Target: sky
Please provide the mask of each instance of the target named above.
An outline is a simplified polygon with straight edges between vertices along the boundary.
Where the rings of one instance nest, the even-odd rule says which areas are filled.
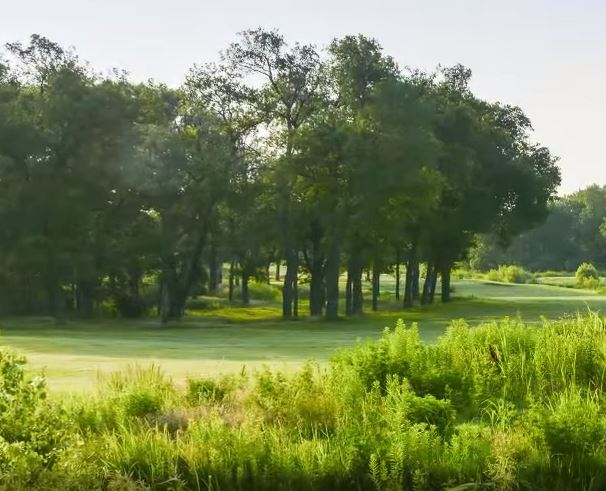
[[[260,26],[279,29],[289,40],[314,43],[322,49],[335,37],[360,33],[374,37],[400,65],[430,70],[439,65],[464,64],[473,70],[472,89],[481,98],[520,106],[533,122],[535,140],[545,145],[561,159],[562,180],[561,193],[572,192],[592,183],[606,184],[606,161],[601,148],[606,128],[606,3],[601,0],[311,0],[215,0],[0,0],[0,44],[19,40],[25,42],[31,33],[41,34],[65,46],[71,46],[97,70],[125,69],[136,82],[151,79],[177,87],[193,64],[218,60],[218,53],[236,38],[236,32]]]

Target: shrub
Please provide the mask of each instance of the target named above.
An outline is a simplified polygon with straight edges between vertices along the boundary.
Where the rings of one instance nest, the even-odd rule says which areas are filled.
[[[256,282],[251,282],[249,285],[249,294],[252,299],[257,300],[271,302],[279,301],[281,298],[281,289],[266,283]]]
[[[514,265],[502,265],[497,269],[492,269],[486,273],[486,280],[508,283],[530,283],[533,279],[533,275],[520,266]]]
[[[600,285],[600,281],[599,274],[596,268],[592,264],[588,263],[582,263],[578,268],[575,275],[576,280],[576,284],[578,288],[592,289],[597,289]]]
[[[26,484],[33,484],[45,469],[52,469],[63,450],[76,441],[68,415],[61,406],[47,399],[45,380],[40,377],[28,379],[24,371],[25,358],[5,350],[0,350],[0,487],[17,477]]]

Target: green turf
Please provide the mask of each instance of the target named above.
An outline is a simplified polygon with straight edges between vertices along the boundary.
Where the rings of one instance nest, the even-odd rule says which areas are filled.
[[[27,354],[33,370],[44,369],[52,387],[67,390],[84,390],[94,387],[98,373],[120,370],[131,364],[158,364],[178,381],[190,376],[208,375],[245,369],[253,369],[263,364],[289,370],[312,358],[325,362],[337,348],[351,345],[356,339],[379,336],[385,326],[392,326],[399,317],[409,322],[418,322],[422,336],[427,341],[435,340],[452,319],[466,318],[471,324],[502,316],[519,316],[529,321],[539,320],[541,316],[552,318],[587,310],[606,310],[606,297],[588,291],[544,285],[515,285],[476,280],[460,280],[453,282],[455,299],[449,304],[439,304],[402,311],[399,302],[393,301],[393,283],[387,276],[383,281],[381,311],[367,314],[360,318],[329,322],[304,318],[298,321],[284,322],[279,320],[279,305],[257,305],[249,307],[224,307],[213,310],[192,312],[180,323],[161,328],[157,320],[126,321],[122,320],[90,321],[73,321],[64,328],[54,327],[49,319],[3,319],[0,323],[3,343]]]

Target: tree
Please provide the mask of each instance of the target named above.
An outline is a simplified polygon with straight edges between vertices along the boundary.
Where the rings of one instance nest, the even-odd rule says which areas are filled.
[[[141,127],[141,141],[139,159],[142,176],[140,190],[145,197],[148,213],[152,215],[158,223],[159,244],[159,255],[161,267],[161,295],[160,310],[163,322],[173,319],[179,319],[183,314],[187,296],[191,294],[194,284],[202,279],[201,258],[220,204],[231,181],[237,161],[233,148],[212,114],[198,113],[181,116],[178,95],[164,88],[160,87],[154,90],[155,103],[165,107],[168,101],[167,124],[151,124]]]
[[[299,248],[295,230],[296,226],[291,195],[294,178],[288,171],[289,164],[293,156],[294,139],[300,127],[313,113],[317,104],[317,95],[320,89],[322,71],[318,54],[313,46],[296,44],[290,47],[280,33],[259,28],[240,33],[240,40],[229,47],[225,54],[225,61],[229,67],[242,73],[261,77],[263,85],[250,93],[256,104],[257,110],[263,115],[266,124],[273,134],[265,142],[266,149],[274,155],[278,221],[280,225],[282,251],[287,267],[283,288],[283,317],[287,319],[298,317],[297,298],[297,274],[299,266]]]

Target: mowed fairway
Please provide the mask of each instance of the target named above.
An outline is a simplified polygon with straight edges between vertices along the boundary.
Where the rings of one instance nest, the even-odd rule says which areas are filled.
[[[546,285],[513,285],[474,280],[459,280],[454,282],[454,302],[402,311],[392,297],[392,284],[387,277],[383,284],[381,311],[374,313],[368,312],[363,318],[329,322],[302,317],[299,321],[283,322],[279,320],[279,305],[262,305],[191,312],[182,322],[162,328],[156,319],[139,320],[71,321],[66,327],[56,328],[48,318],[2,319],[0,325],[2,343],[27,355],[31,371],[45,372],[51,387],[64,391],[80,391],[94,389],[100,374],[126,369],[130,365],[157,364],[178,382],[189,376],[209,376],[243,370],[253,370],[265,364],[271,367],[290,370],[313,358],[321,362],[327,361],[337,348],[350,346],[358,339],[379,336],[385,326],[393,326],[398,318],[418,323],[422,337],[427,341],[435,340],[453,319],[464,319],[473,324],[496,317],[519,316],[528,321],[536,321],[542,317],[553,318],[589,310],[606,311],[606,297],[591,292]]]

